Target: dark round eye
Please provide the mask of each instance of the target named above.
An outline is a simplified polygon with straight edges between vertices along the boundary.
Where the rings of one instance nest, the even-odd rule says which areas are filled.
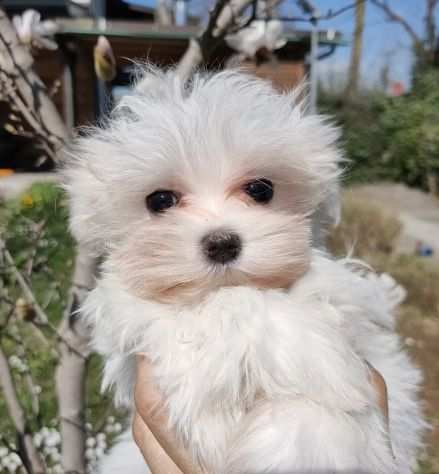
[[[270,180],[263,178],[249,182],[244,186],[244,191],[258,203],[266,203],[270,202],[273,197],[273,184]]]
[[[166,190],[157,190],[146,197],[146,204],[148,209],[153,213],[161,213],[177,204],[179,200],[178,196],[175,192]]]

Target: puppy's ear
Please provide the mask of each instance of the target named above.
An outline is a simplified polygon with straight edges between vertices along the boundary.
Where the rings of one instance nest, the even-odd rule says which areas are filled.
[[[149,64],[138,69],[136,82],[131,93],[122,98],[108,117],[103,119],[97,127],[82,128],[81,133],[64,152],[64,165],[61,171],[64,186],[70,197],[71,218],[70,222],[72,234],[93,253],[102,254],[111,242],[117,240],[124,222],[131,209],[122,205],[122,188],[127,190],[126,178],[136,173],[140,160],[143,164],[143,153],[140,159],[133,151],[132,141],[141,136],[134,130],[142,131],[142,127],[136,128],[136,122],[151,123],[151,109],[159,110],[164,101],[172,102],[175,96],[181,94],[179,81],[171,71],[164,72]],[[127,170],[128,158],[131,165],[131,175]]]
[[[170,94],[178,95],[180,98],[184,95],[187,83],[177,74],[175,74],[175,70],[171,68],[165,70],[148,63],[148,64],[139,65],[135,70],[134,93],[145,97],[151,100],[162,100],[170,97]]]
[[[107,192],[106,185],[99,176],[96,168],[103,163],[94,162],[93,153],[89,153],[83,141],[88,139],[81,138],[73,143],[64,153],[63,165],[60,171],[63,186],[69,195],[70,205],[70,226],[73,236],[92,254],[101,255],[104,251],[105,245],[107,207]]]
[[[314,210],[319,206],[325,209],[325,214],[328,214],[328,221],[336,222],[338,213],[338,198],[339,182],[343,171],[343,167],[346,162],[343,152],[339,145],[340,129],[331,117],[310,113],[309,97],[306,92],[307,83],[303,82],[298,87],[287,95],[292,108],[290,123],[294,142],[291,147],[296,149],[296,159],[301,163],[312,192],[314,199],[312,199]]]

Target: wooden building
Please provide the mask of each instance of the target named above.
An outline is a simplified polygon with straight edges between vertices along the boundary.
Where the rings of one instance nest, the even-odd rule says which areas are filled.
[[[116,20],[107,22],[105,31],[98,29],[91,18],[63,18],[57,20],[61,27],[57,37],[59,48],[55,51],[39,51],[35,59],[35,69],[50,90],[55,90],[53,97],[68,126],[72,127],[92,123],[99,114],[99,89],[94,67],[93,50],[99,36],[104,34],[110,42],[116,57],[118,74],[108,87],[114,91],[128,85],[133,67],[133,60],[147,60],[159,65],[168,66],[177,62],[186,50],[190,39],[199,33],[199,27],[192,26],[182,27],[160,27],[151,22],[132,20]],[[276,51],[274,60],[257,64],[252,62],[244,63],[248,70],[262,77],[271,79],[278,88],[287,89],[292,87],[304,78],[307,72],[306,60],[310,49],[310,31],[286,30],[286,45]],[[0,167],[28,167],[29,163],[36,163],[32,156],[32,144],[22,137],[10,136],[3,129],[0,133],[0,148],[3,158]],[[322,30],[319,34],[319,55],[321,59],[331,54],[337,46],[343,44],[339,34]],[[225,46],[214,53],[214,59],[206,66],[211,69],[221,69],[234,51]],[[4,108],[8,104],[0,104],[0,119],[5,112]]]
[[[42,54],[36,62],[38,71],[48,85],[58,78],[62,85],[57,101],[68,123],[76,125],[82,124],[95,120],[98,109],[97,98],[97,83],[94,69],[93,50],[99,35],[104,34],[111,43],[118,64],[118,75],[110,86],[120,86],[129,83],[129,74],[133,66],[133,60],[147,60],[159,65],[165,66],[176,64],[185,51],[190,39],[199,33],[199,27],[160,27],[152,23],[128,21],[109,21],[104,32],[95,27],[92,19],[69,19],[61,21],[61,30],[57,37],[60,47],[58,52]],[[259,76],[271,79],[280,89],[287,89],[292,87],[304,78],[307,71],[306,60],[310,47],[310,33],[305,31],[286,30],[287,43],[275,53],[276,60],[259,64],[248,62],[245,67]],[[339,34],[321,31],[319,40],[321,59],[332,53],[342,42]],[[215,52],[214,60],[206,67],[219,70],[234,51],[226,47]]]

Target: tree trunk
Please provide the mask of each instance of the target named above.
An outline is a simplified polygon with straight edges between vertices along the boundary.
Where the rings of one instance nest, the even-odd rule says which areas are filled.
[[[89,339],[87,329],[77,313],[80,305],[84,300],[88,292],[94,285],[95,262],[83,251],[79,244],[75,264],[70,299],[66,312],[59,328],[60,340],[59,345],[60,359],[56,372],[56,388],[58,403],[58,410],[60,421],[60,429],[62,440],[62,465],[65,473],[85,474],[85,442],[86,438],[84,410],[85,404],[85,381],[88,358],[90,354]]]
[[[436,44],[436,28],[435,11],[438,1],[439,0],[426,0],[426,14],[424,20],[425,25],[426,51],[426,58],[429,64],[433,65],[437,45]]]
[[[348,78],[348,82],[346,88],[346,95],[348,99],[352,99],[357,94],[358,90],[359,72],[361,61],[362,42],[363,36],[365,12],[365,6],[366,2],[363,0],[356,0],[355,15],[355,28],[353,38],[353,44],[351,52],[351,57]]]

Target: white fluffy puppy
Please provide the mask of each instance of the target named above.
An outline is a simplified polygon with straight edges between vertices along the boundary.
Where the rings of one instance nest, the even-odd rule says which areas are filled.
[[[337,130],[319,116],[305,116],[294,95],[278,94],[268,83],[234,71],[196,77],[184,85],[175,74],[149,70],[149,86],[123,99],[108,122],[74,143],[65,176],[72,203],[72,228],[75,235],[95,253],[105,255],[101,275],[83,310],[93,329],[94,348],[106,357],[104,387],[114,386],[118,403],[132,404],[135,353],[145,352],[153,364],[155,381],[166,402],[171,426],[192,455],[210,473],[306,473],[361,472],[385,474],[410,473],[414,467],[424,425],[416,395],[420,374],[407,357],[394,330],[394,303],[377,277],[370,277],[347,262],[336,262],[312,248],[310,217],[338,182],[340,153],[336,146]],[[384,420],[368,378],[368,367],[367,360],[383,375],[389,388],[391,454]],[[120,473],[135,472],[130,459]]]

